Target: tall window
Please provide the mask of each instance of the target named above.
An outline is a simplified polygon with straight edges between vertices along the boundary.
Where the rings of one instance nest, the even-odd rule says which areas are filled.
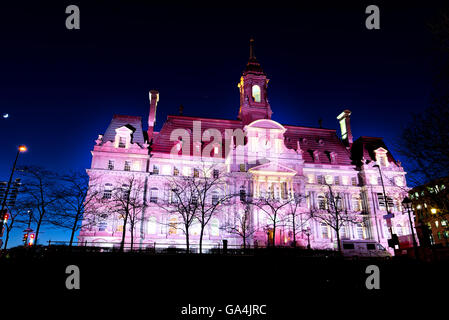
[[[281,193],[282,199],[287,199],[288,197],[287,186],[287,182],[282,182],[281,187]]]
[[[352,195],[352,207],[353,211],[360,211],[361,208],[360,203],[360,199],[358,195]]]
[[[322,238],[324,239],[328,239],[330,238],[329,233],[329,226],[325,223],[321,223],[321,228]]]
[[[199,178],[199,170],[195,168],[193,170],[193,176],[197,178],[198,176]]]
[[[212,205],[214,205],[218,204],[219,198],[218,191],[214,191],[212,195]]]
[[[126,148],[126,138],[124,137],[119,137],[119,142],[118,147],[121,148]]]
[[[318,205],[320,210],[325,210],[327,208],[326,201],[325,197],[323,195],[319,195],[318,198]]]
[[[176,217],[171,217],[169,221],[169,229],[168,234],[171,235],[177,234],[177,222],[178,222]]]
[[[254,101],[257,102],[261,102],[261,91],[260,86],[256,85],[253,85],[252,88],[252,96]]]
[[[213,178],[216,179],[219,177],[219,170],[218,169],[214,169],[213,172]]]
[[[335,176],[334,179],[334,184],[336,185],[340,185],[340,177],[339,176]]]
[[[246,201],[246,190],[244,186],[241,186],[240,189],[240,201],[242,201],[242,202]]]
[[[154,187],[152,189],[151,187],[150,194],[150,202],[155,203],[157,203],[158,197],[158,189]]]
[[[246,169],[245,164],[240,164],[239,167],[240,172],[246,172]]]
[[[112,188],[113,190],[112,184],[108,183],[106,183],[104,188],[103,199],[110,199],[112,196]]]
[[[179,174],[179,169],[177,167],[173,167],[173,174],[174,176],[178,176]]]
[[[323,184],[324,182],[324,177],[322,175],[318,175],[317,178],[317,183],[319,184]]]
[[[362,223],[358,223],[356,227],[357,229],[357,234],[359,239],[364,239],[365,237],[363,224]]]
[[[386,206],[384,197],[383,193],[377,193],[378,198],[378,202],[379,208],[386,209]],[[388,205],[388,209],[391,211],[394,207],[394,202],[392,198],[388,196],[387,197]]]
[[[213,218],[211,222],[211,235],[214,236],[219,236],[219,220],[217,218]]]
[[[150,234],[156,234],[157,232],[157,221],[156,217],[152,216],[148,219],[147,226],[147,233]]]
[[[108,170],[114,170],[114,160],[109,160],[108,163]]]
[[[357,177],[352,177],[351,180],[352,186],[357,186]]]
[[[171,203],[178,203],[178,195],[179,193],[178,188],[173,188],[171,191]]]
[[[153,172],[151,172],[155,175],[158,175],[159,173],[159,167],[157,165],[153,165]]]
[[[131,162],[129,161],[125,161],[124,167],[124,171],[130,171],[131,167]]]

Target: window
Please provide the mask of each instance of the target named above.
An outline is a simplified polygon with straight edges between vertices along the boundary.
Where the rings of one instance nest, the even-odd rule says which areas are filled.
[[[107,227],[107,222],[105,221],[100,221],[99,224],[98,230],[101,231],[106,231]]]
[[[159,167],[157,165],[153,165],[153,173],[152,171],[153,175],[158,175],[159,173]]]
[[[323,184],[323,180],[324,180],[322,175],[318,175],[317,178],[317,183],[319,184]]]
[[[179,174],[179,169],[177,167],[173,167],[173,174],[174,176],[178,176]]]
[[[131,162],[129,161],[125,161],[124,167],[124,171],[130,171],[131,167]]]
[[[382,185],[382,178],[380,177],[377,178],[377,183],[378,185]]]
[[[378,199],[378,204],[380,209],[386,209],[385,205],[386,206],[384,197],[383,193],[377,193]],[[393,199],[392,198],[387,196],[388,205],[388,209],[390,210],[393,209],[394,205]]]
[[[177,218],[175,217],[171,217],[169,221],[169,229],[168,233],[169,235],[173,235],[177,234]]]
[[[361,211],[361,207],[360,203],[361,201],[359,196],[357,195],[353,195],[352,198],[352,207],[353,211]]]
[[[217,205],[219,200],[219,196],[217,191],[214,191],[212,195],[212,205]]]
[[[128,198],[130,194],[130,190],[129,185],[125,184],[123,184],[121,189],[123,198],[126,199]]]
[[[353,243],[343,243],[343,249],[347,250],[351,250],[355,249],[355,247]]]
[[[157,232],[157,221],[156,217],[153,216],[149,218],[147,222],[147,233],[150,234],[156,234]]]
[[[171,191],[171,203],[175,203],[174,204],[178,203],[178,199],[179,193],[178,188],[173,188]]]
[[[192,204],[196,206],[198,203],[198,199],[197,195],[192,195],[191,202]]]
[[[193,175],[195,178],[199,177],[199,170],[195,168],[193,170]]]
[[[108,163],[108,170],[114,170],[114,160],[109,160]]]
[[[154,187],[155,188],[151,188],[150,193],[150,202],[155,203],[157,203],[158,197],[158,189]]]
[[[375,244],[373,243],[368,243],[367,245],[367,249],[370,250],[375,250],[376,248]]]
[[[108,183],[106,183],[104,188],[103,199],[110,199],[112,196],[112,184]]]
[[[404,235],[403,234],[403,229],[401,225],[399,224],[397,224],[395,228],[397,230],[395,230],[397,235],[400,236]]]
[[[358,223],[356,229],[357,227],[357,235],[359,239],[364,239],[365,237],[364,232],[364,228],[362,223]]]
[[[240,189],[240,194],[239,192],[240,197],[240,201],[244,202],[245,200],[246,202],[246,190],[244,186],[241,186]]]
[[[239,167],[240,172],[246,172],[245,164],[240,164]]]
[[[325,210],[327,207],[326,200],[324,196],[323,195],[319,195],[318,197],[318,201],[319,209],[321,210]]]
[[[351,182],[352,186],[357,186],[357,177],[351,177]]]
[[[213,171],[213,178],[217,179],[219,176],[219,170],[215,169]]]
[[[347,230],[346,226],[342,226],[339,231],[340,238],[343,239],[348,239]]]
[[[261,102],[261,91],[260,86],[256,85],[253,85],[252,88],[252,96],[254,101],[257,102]]]
[[[282,182],[281,185],[281,195],[282,199],[287,199],[288,197],[287,182]]]
[[[329,227],[326,223],[322,223],[321,225],[322,237],[324,239],[329,239]]]
[[[126,138],[124,137],[119,137],[119,142],[118,147],[121,148],[126,148]]]
[[[334,184],[336,185],[340,185],[340,177],[339,176],[335,176],[334,179]]]
[[[214,236],[219,236],[219,220],[217,218],[213,218],[211,222],[211,235]]]

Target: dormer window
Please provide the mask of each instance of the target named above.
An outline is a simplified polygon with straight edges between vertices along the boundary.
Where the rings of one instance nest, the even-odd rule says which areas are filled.
[[[126,138],[124,137],[119,137],[119,141],[118,146],[120,148],[126,148]]]
[[[385,149],[381,147],[375,150],[374,150],[376,157],[376,161],[379,166],[388,167],[389,165],[389,163],[387,155],[388,151]]]
[[[252,88],[252,97],[255,103],[256,102],[261,102],[261,91],[260,86],[256,85],[253,85]]]

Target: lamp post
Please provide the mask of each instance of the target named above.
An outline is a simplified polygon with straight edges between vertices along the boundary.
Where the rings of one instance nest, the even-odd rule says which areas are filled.
[[[384,184],[381,170],[379,165],[377,164],[373,165],[373,167],[375,167],[378,169],[381,181],[382,188],[383,192],[384,199],[386,211],[387,211],[387,215],[383,217],[387,220],[387,226],[388,226],[390,231],[391,239],[393,239],[393,233],[391,223],[391,218],[394,216],[390,212],[388,204],[388,200],[386,195],[385,188]]]
[[[307,236],[307,249],[309,249],[309,251],[311,247],[310,246],[310,239],[311,231],[310,227],[306,227],[308,228],[303,229],[303,233]]]
[[[412,234],[414,251],[415,255],[415,258],[418,259],[418,252],[417,243],[415,237],[414,231],[413,229],[413,225],[410,212],[411,211],[412,203],[412,202],[407,196],[403,199],[402,204],[407,210],[410,224],[410,226]]]
[[[13,166],[10,176],[5,193],[4,197],[2,201],[1,211],[0,212],[3,213],[5,209],[6,205],[6,203],[10,187],[15,169],[19,154],[23,152],[27,151],[27,149],[25,145],[20,145],[18,149],[17,153]]]

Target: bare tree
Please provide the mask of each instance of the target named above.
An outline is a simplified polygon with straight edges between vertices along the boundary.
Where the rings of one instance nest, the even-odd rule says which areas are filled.
[[[242,240],[244,250],[247,248],[247,242],[251,237],[257,230],[254,226],[252,218],[253,206],[252,202],[248,200],[243,200],[242,203],[244,207],[242,212],[236,212],[235,219],[230,219],[220,228],[229,234],[233,234],[239,236]]]
[[[36,223],[35,238],[35,242],[37,245],[40,229],[43,223],[48,223],[53,213],[53,203],[57,200],[56,191],[58,189],[57,176],[55,173],[38,166],[24,166],[16,170],[21,173],[23,177],[23,185],[22,198],[25,207],[32,209],[33,214],[32,219]]]
[[[223,172],[213,165],[208,165],[202,162],[202,167],[194,170],[199,170],[194,172],[193,178],[191,181],[193,190],[195,190],[197,196],[198,208],[195,217],[199,224],[201,229],[200,231],[199,248],[200,253],[202,253],[202,246],[205,229],[206,227],[213,217],[218,216],[219,213],[223,212],[224,207],[230,203],[230,201],[235,195],[227,190],[226,185],[226,177]]]
[[[299,194],[294,193],[286,208],[285,221],[286,224],[291,230],[293,238],[293,247],[297,247],[297,235],[304,233],[304,228],[307,224],[310,218],[310,215],[303,211],[301,209],[302,204],[305,197]]]
[[[284,223],[285,215],[285,208],[287,208],[289,204],[292,200],[291,198],[282,199],[275,197],[273,193],[269,192],[266,197],[261,197],[253,201],[253,204],[265,213],[267,217],[268,222],[266,227],[269,228],[269,232],[272,232],[272,245],[275,246],[276,232],[276,228]]]
[[[6,249],[9,241],[10,233],[11,232],[13,228],[23,226],[26,222],[29,216],[28,211],[29,213],[29,209],[25,207],[24,206],[20,201],[20,198],[15,204],[15,205],[11,207],[7,207],[9,214],[8,220],[5,226],[6,235],[5,236],[4,249]]]
[[[95,212],[95,203],[99,196],[99,191],[95,183],[95,177],[90,177],[84,172],[72,172],[59,177],[60,186],[55,194],[57,199],[53,204],[54,207],[53,214],[50,219],[50,224],[70,230],[70,237],[69,246],[72,246],[75,233],[81,228],[82,219],[84,214]],[[91,222],[96,221],[93,218]],[[87,226],[86,222],[83,226]]]
[[[133,250],[134,241],[134,237],[137,225],[141,222],[142,213],[145,206],[143,197],[145,188],[143,179],[134,175],[130,175],[119,180],[119,186],[114,189],[110,199],[104,201],[109,209],[109,212],[117,214],[123,221],[123,225],[122,236],[120,244],[120,251],[123,251],[125,243],[127,230],[129,225],[130,237],[131,241],[130,245],[130,249]]]
[[[169,179],[166,184],[166,190],[168,190],[168,194],[161,200],[157,199],[153,200],[154,204],[168,213],[169,219],[167,226],[180,230],[184,233],[186,241],[186,249],[187,253],[190,253],[190,229],[193,223],[199,208],[198,196],[196,186],[194,182],[194,177],[184,176],[176,176]],[[169,218],[173,216],[176,217],[176,221],[181,221],[174,223]]]
[[[327,187],[328,191],[324,200],[325,202],[321,204],[318,210],[311,209],[310,216],[314,219],[327,225],[335,231],[337,238],[337,242],[338,250],[341,254],[340,229],[345,225],[359,223],[361,222],[359,217],[349,212],[345,209],[343,207],[340,196],[333,191],[332,186],[326,183],[323,187]]]

